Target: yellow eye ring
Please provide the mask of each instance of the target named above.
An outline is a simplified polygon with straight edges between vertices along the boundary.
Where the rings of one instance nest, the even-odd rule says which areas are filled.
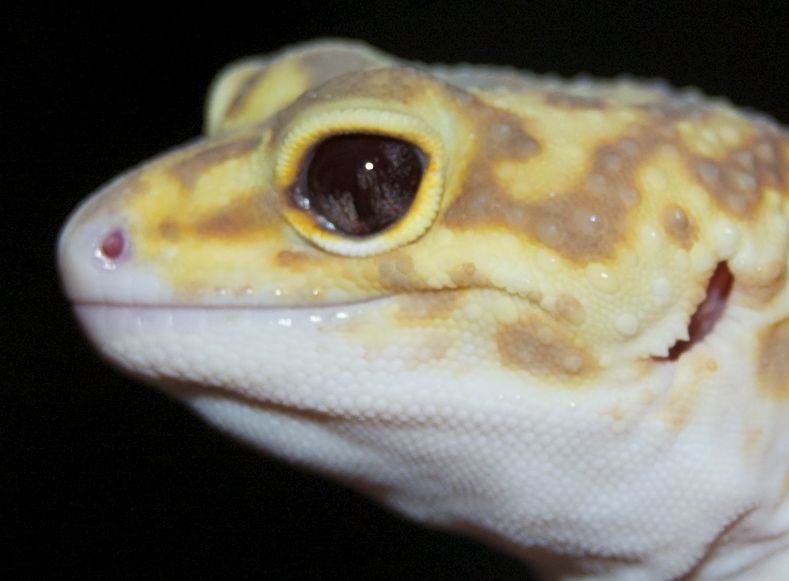
[[[361,108],[353,108],[306,115],[295,119],[290,130],[286,131],[278,149],[275,165],[275,185],[279,194],[281,211],[289,223],[301,236],[322,249],[345,256],[366,256],[385,252],[412,242],[422,235],[432,224],[439,210],[444,187],[444,159],[442,143],[437,132],[421,119],[395,111]],[[418,149],[425,161],[413,198],[394,222],[379,231],[371,232],[360,236],[334,228],[321,216],[315,213],[314,205],[296,199],[295,192],[316,148],[331,138],[355,135],[379,136],[383,139],[398,140]]]

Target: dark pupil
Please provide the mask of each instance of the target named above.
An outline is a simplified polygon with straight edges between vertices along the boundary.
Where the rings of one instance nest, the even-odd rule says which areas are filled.
[[[351,235],[364,236],[382,231],[400,219],[410,207],[420,184],[427,158],[419,148],[403,140],[370,134],[353,134],[330,137],[318,144],[312,152],[293,191],[294,201],[298,206],[311,212],[325,228]]]

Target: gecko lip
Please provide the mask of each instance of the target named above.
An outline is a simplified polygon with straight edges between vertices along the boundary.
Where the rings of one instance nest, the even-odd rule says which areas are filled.
[[[165,302],[157,303],[78,300],[72,300],[72,305],[76,308],[93,308],[147,310],[193,310],[220,311],[224,310],[231,311],[259,310],[263,311],[286,310],[305,310],[310,309],[314,310],[346,308],[389,299],[401,295],[395,294],[388,294],[363,299],[312,304],[302,303],[258,304],[218,303],[169,303]]]
[[[99,301],[74,301],[73,308],[75,318],[91,344],[112,364],[128,371],[145,373],[144,366],[132,356],[140,348],[154,358],[159,356],[156,349],[143,348],[142,345],[158,345],[165,349],[179,349],[187,343],[201,337],[216,345],[224,344],[233,345],[235,333],[250,334],[265,343],[272,337],[293,337],[292,333],[305,333],[314,337],[328,329],[342,328],[351,321],[364,316],[378,307],[367,307],[366,301],[309,306],[240,305],[147,303]],[[381,302],[392,297],[379,297],[376,301]]]

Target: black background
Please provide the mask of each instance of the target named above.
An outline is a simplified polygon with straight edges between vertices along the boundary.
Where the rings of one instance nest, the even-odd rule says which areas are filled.
[[[294,2],[258,4],[254,10],[217,2],[210,9],[110,6],[85,10],[66,3],[59,9],[2,9],[2,164],[0,170],[2,209],[2,384],[0,410],[3,476],[7,486],[0,518],[12,557],[0,559],[0,571],[9,570],[13,578],[166,578],[179,574],[203,577],[287,579],[524,579],[527,570],[516,562],[467,541],[415,527],[346,490],[262,458],[219,435],[160,394],[140,386],[105,367],[84,343],[60,294],[52,255],[58,228],[72,207],[83,197],[123,169],[200,133],[204,91],[216,70],[232,59],[321,35],[361,38],[400,56],[425,61],[491,62],[570,75],[583,71],[602,76],[626,72],[645,77],[663,77],[680,86],[693,85],[789,122],[789,57],[786,10],[777,2],[727,8],[721,3],[691,3],[670,9],[659,3],[475,3],[471,8],[456,3]]]

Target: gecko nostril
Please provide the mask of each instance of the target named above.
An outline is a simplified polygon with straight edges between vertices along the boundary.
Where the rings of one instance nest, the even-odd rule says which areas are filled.
[[[116,228],[105,235],[102,239],[96,251],[96,256],[102,260],[106,266],[114,265],[114,262],[118,260],[124,253],[127,247],[126,237],[123,231]]]

